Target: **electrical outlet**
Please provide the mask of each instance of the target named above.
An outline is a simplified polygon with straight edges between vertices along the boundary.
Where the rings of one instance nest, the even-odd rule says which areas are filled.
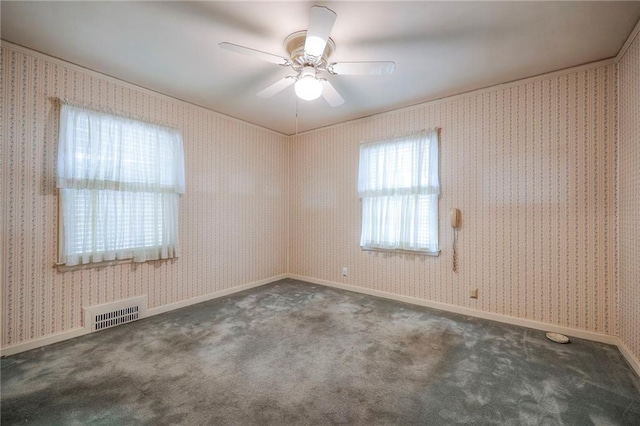
[[[470,290],[470,298],[477,299],[478,297],[478,289],[476,288]]]
[[[349,268],[347,267],[342,267],[342,276],[344,277],[348,277],[349,275]]]

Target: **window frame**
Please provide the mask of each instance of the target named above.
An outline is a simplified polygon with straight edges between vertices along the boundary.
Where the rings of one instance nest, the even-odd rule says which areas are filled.
[[[60,271],[90,268],[125,263],[174,259],[180,256],[179,233],[179,198],[184,192],[184,158],[182,136],[178,130],[112,113],[108,113],[71,104],[61,103],[57,169],[58,219],[58,260],[56,265]],[[83,252],[81,243],[72,248],[68,240],[69,225],[77,214],[86,215],[89,230],[79,231],[75,237],[91,239]],[[120,180],[104,179],[103,168],[94,173],[86,171],[96,162],[106,170],[117,169]],[[112,128],[96,137],[88,134],[95,130],[92,126],[104,126],[103,120],[112,120],[117,130],[110,134]],[[113,204],[119,207],[115,223],[99,226],[100,219],[108,223],[108,211],[114,209]],[[73,197],[91,200],[83,205],[88,207],[79,211]],[[130,161],[132,148],[137,154],[149,154],[138,161]],[[108,148],[94,152],[96,143],[104,145],[107,140]],[[136,171],[132,176],[128,170],[148,167],[144,172]],[[77,124],[84,119],[89,127],[82,128]],[[126,208],[128,202],[141,208]],[[141,225],[146,231],[137,232]]]
[[[433,128],[397,137],[393,137],[361,143],[358,174],[358,194],[361,204],[361,219],[360,246],[363,251],[374,251],[431,256],[440,256],[439,200],[441,196],[439,178],[440,150],[440,128]],[[399,229],[389,230],[394,227],[383,223],[389,216],[397,218],[406,218],[398,224]],[[373,216],[373,211],[377,202],[384,218]],[[399,166],[404,161],[412,165],[409,173],[403,173],[406,169]],[[419,203],[422,196],[428,200],[426,208]],[[391,240],[383,241],[386,232],[391,232]],[[403,145],[419,145],[419,152],[414,147],[407,149]],[[425,231],[427,239],[420,241],[420,233]],[[428,214],[423,222],[419,213]],[[389,176],[394,176],[387,182],[382,181]],[[423,151],[428,149],[428,157]],[[426,247],[435,245],[435,249]]]

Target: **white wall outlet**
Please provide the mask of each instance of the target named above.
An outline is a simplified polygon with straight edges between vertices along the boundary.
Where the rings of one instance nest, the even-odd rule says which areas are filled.
[[[470,290],[470,298],[477,299],[478,297],[478,289],[476,288]]]
[[[349,275],[349,268],[343,266],[342,269],[342,276],[344,277],[348,277]]]

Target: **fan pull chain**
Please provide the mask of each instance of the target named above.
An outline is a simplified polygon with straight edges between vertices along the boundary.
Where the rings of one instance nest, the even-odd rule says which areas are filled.
[[[298,108],[299,102],[297,97],[296,96],[295,107],[295,134],[298,135]]]

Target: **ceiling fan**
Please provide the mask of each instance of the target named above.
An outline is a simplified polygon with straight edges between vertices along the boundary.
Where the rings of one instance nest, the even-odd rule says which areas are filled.
[[[283,57],[227,42],[218,43],[222,49],[250,56],[285,67],[291,67],[295,74],[284,77],[265,89],[257,93],[258,97],[269,98],[282,91],[293,84],[297,96],[304,100],[314,100],[322,95],[332,107],[343,105],[344,100],[327,78],[328,75],[387,75],[392,73],[395,68],[395,63],[390,61],[380,62],[352,62],[330,63],[328,59],[335,48],[335,43],[329,36],[337,16],[335,12],[325,7],[317,6],[312,6],[307,30],[293,33],[284,39],[284,46],[289,55],[288,59]]]

